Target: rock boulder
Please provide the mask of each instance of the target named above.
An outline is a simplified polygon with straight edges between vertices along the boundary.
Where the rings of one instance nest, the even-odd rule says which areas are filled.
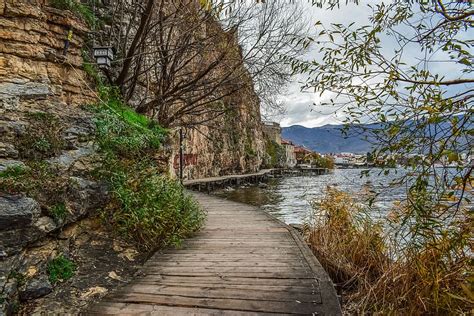
[[[46,275],[40,275],[39,277],[31,279],[32,280],[27,281],[26,285],[19,292],[19,296],[21,301],[25,301],[42,297],[52,292],[52,286],[48,279]]]
[[[21,229],[31,225],[40,216],[41,212],[39,204],[34,200],[27,197],[3,195],[5,196],[0,196],[0,231],[9,230]]]

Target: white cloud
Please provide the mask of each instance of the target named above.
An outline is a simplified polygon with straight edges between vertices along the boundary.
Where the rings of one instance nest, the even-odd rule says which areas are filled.
[[[301,91],[302,82],[305,78],[299,76],[295,76],[294,80],[288,87],[284,95],[279,96],[279,100],[283,103],[287,113],[278,117],[274,117],[273,120],[279,121],[282,126],[301,125],[308,127],[322,126],[328,124],[341,124],[345,117],[342,110],[320,105],[321,103],[329,101],[333,95],[326,93],[322,96],[317,93]],[[303,1],[308,19],[313,23],[320,21],[326,25],[333,23],[349,24],[355,21],[355,26],[361,26],[367,24],[371,12],[365,4],[355,5],[356,4],[341,5],[340,9],[329,10],[312,6],[310,3]],[[317,50],[320,48],[313,46],[304,58],[311,60],[318,58]]]

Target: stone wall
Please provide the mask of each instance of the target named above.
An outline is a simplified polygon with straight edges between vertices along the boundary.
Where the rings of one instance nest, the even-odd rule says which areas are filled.
[[[280,145],[282,144],[281,133],[281,128],[279,123],[273,122],[265,122],[263,125],[263,131],[264,135],[267,140],[272,141]]]

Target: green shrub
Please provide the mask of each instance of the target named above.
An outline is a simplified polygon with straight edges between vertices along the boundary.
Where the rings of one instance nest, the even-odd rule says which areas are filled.
[[[97,135],[96,140],[103,158],[101,167],[97,171],[100,178],[109,184],[112,195],[109,205],[104,209],[103,216],[109,225],[118,233],[125,238],[136,242],[139,247],[149,249],[170,244],[179,245],[182,239],[200,227],[205,216],[192,198],[186,194],[181,184],[159,173],[154,158],[165,136],[166,131],[146,117],[125,106],[117,95],[117,90],[109,87],[100,87],[101,100],[107,100],[106,104],[101,105],[96,108],[96,127]]]
[[[115,89],[107,88],[101,88],[100,94],[102,98],[108,100],[107,104],[99,106],[95,120],[97,128],[97,141],[100,148],[104,153],[129,157],[142,157],[155,150],[160,148],[161,143],[165,135],[165,130],[155,123],[151,121],[146,117],[137,113],[132,109],[123,104],[119,98]]]
[[[81,18],[90,26],[94,26],[97,22],[97,20],[94,14],[88,5],[75,0],[52,0],[51,3],[52,6],[58,9],[64,10],[68,10],[72,12],[77,16]]]
[[[61,202],[54,205],[50,208],[50,212],[53,218],[56,222],[60,222],[64,220],[67,214],[67,210],[65,204]]]
[[[14,166],[10,166],[5,169],[5,170],[0,172],[0,178],[5,178],[3,179],[10,178],[17,178],[23,175],[28,172],[27,168],[24,167],[20,165],[16,165]]]
[[[98,138],[97,137],[98,144],[102,151],[106,153],[129,157],[139,157],[145,155],[151,151],[159,148],[165,134],[158,128],[148,128],[144,127],[138,117],[133,117],[128,109],[121,109],[116,107],[114,108],[102,108],[99,112],[96,118],[96,123]]]
[[[39,138],[33,145],[34,149],[41,152],[46,152],[50,150],[51,149],[51,145],[48,140],[44,138]]]
[[[111,206],[112,210],[105,214],[109,224],[123,237],[135,241],[144,248],[149,249],[170,244],[179,245],[182,239],[196,230],[201,226],[204,216],[197,204],[189,195],[185,194],[184,189],[180,183],[158,173],[155,168],[150,168],[147,163],[139,164],[133,167],[128,166],[124,163],[118,165],[117,161],[112,176],[109,180],[113,194]]]
[[[50,261],[47,266],[47,270],[49,275],[49,279],[52,284],[70,279],[74,274],[76,269],[76,265],[70,260],[66,258],[61,254],[55,258]]]

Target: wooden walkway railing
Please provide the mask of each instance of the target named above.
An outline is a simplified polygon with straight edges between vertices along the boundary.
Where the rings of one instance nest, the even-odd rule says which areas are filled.
[[[141,314],[166,315],[244,315],[289,314],[326,315],[340,315],[341,311],[334,287],[325,272],[297,233],[290,227],[255,207],[199,193],[193,193],[208,214],[205,226],[195,237],[186,241],[182,249],[167,249],[154,255],[144,266],[141,276],[117,291],[105,297],[102,301],[91,307],[87,314]]]

